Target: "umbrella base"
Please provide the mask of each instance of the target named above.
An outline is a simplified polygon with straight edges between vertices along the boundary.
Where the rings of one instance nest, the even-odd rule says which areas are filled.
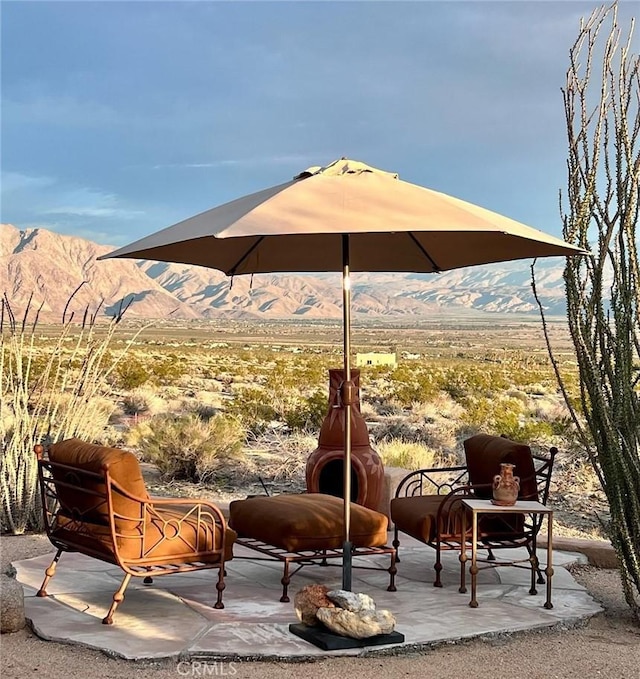
[[[363,639],[357,639],[343,636],[333,633],[324,627],[316,626],[308,626],[301,623],[293,623],[288,626],[291,633],[324,650],[336,650],[403,643],[405,640],[404,634],[394,631],[389,634],[383,634]]]

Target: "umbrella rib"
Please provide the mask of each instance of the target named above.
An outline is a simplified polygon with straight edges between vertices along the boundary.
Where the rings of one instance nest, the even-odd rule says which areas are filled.
[[[418,240],[412,232],[407,232],[409,236],[417,247],[422,253],[429,261],[433,267],[434,271],[440,273],[441,269]]]
[[[260,236],[256,242],[255,242],[229,270],[225,272],[227,276],[232,276],[236,274],[237,269],[261,243],[264,240],[265,236]]]

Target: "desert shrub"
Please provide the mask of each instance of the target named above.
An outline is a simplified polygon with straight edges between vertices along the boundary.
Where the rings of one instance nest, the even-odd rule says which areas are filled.
[[[425,402],[437,394],[440,389],[437,374],[431,370],[413,365],[400,364],[389,376],[390,380],[390,386],[388,390],[387,397],[398,402],[402,407],[407,407],[416,402]]]
[[[299,388],[285,387],[279,387],[263,388],[247,387],[239,389],[226,409],[227,413],[239,418],[248,431],[256,435],[262,434],[272,422],[280,422],[292,430],[315,429],[319,428],[327,412],[327,396],[323,391],[318,389],[307,396],[302,395]]]
[[[126,361],[122,361],[117,367],[113,375],[114,387],[125,390],[133,390],[143,385],[150,379],[151,375],[145,364],[138,357],[129,357]]]
[[[410,417],[415,420],[420,419],[433,422],[452,422],[457,423],[464,413],[464,407],[444,392],[439,392],[435,397],[426,402],[415,403],[411,404],[410,411]]]
[[[155,383],[164,385],[173,383],[186,373],[185,361],[174,354],[171,354],[165,358],[160,358],[153,361],[150,367],[150,377]]]
[[[387,441],[396,439],[400,439],[405,441],[416,442],[420,439],[421,432],[421,428],[412,423],[405,417],[395,417],[391,418],[387,418],[383,421],[378,423],[374,431],[376,442]]]
[[[464,423],[484,432],[499,435],[504,435],[513,440],[530,443],[536,441],[545,441],[552,437],[556,432],[550,422],[533,418],[527,415],[526,406],[520,399],[512,397],[494,398],[481,398],[468,398],[464,401],[465,413],[462,419]]]
[[[372,420],[378,417],[378,413],[376,409],[373,404],[369,401],[362,401],[360,405],[360,411],[365,420]]]
[[[165,405],[164,400],[158,396],[156,392],[151,389],[142,387],[138,387],[123,396],[122,401],[122,407],[125,414],[130,415],[138,415],[142,414],[149,415],[155,415],[162,411]]]
[[[489,368],[473,366],[469,367],[456,366],[446,370],[442,378],[442,390],[451,396],[455,400],[460,402],[465,398],[471,396],[475,397],[488,396],[501,391],[509,387],[510,383],[503,371]]]
[[[398,416],[402,413],[403,409],[402,405],[398,401],[383,395],[375,395],[369,394],[361,400],[361,411],[365,418],[374,417]]]
[[[162,392],[163,398],[168,399],[175,399],[180,397],[182,393],[178,387],[174,385],[163,386]]]
[[[226,410],[228,414],[239,419],[247,430],[255,434],[259,434],[264,431],[269,422],[277,419],[277,413],[272,404],[272,399],[266,390],[259,388],[244,388],[235,393],[233,400],[228,405]]]
[[[152,434],[152,428],[153,418],[146,420],[138,420],[135,424],[124,431],[122,435],[125,445],[129,448],[139,450],[144,440]]]
[[[194,414],[200,419],[205,421],[209,420],[217,415],[220,411],[220,409],[213,405],[207,403],[197,402],[190,407],[190,411]]]
[[[123,434],[119,429],[108,424],[103,430],[101,430],[99,438],[95,438],[103,445],[113,447],[117,447],[123,445]]]
[[[283,418],[288,427],[293,430],[301,430],[305,429],[318,430],[321,426],[327,412],[327,396],[323,391],[317,390],[307,397],[301,398],[296,406],[288,406],[283,414]]]
[[[433,420],[427,420],[413,421],[407,417],[400,418],[389,418],[378,424],[372,433],[375,437],[376,442],[387,442],[395,440],[401,440],[408,443],[414,443],[423,445],[433,448],[441,448],[441,438],[439,430],[439,425]]]
[[[531,395],[541,396],[545,396],[549,393],[550,389],[542,384],[538,383],[535,383],[527,385],[527,393]]]
[[[155,464],[166,479],[185,480],[196,482],[212,482],[219,472],[224,473],[225,469],[240,462],[245,435],[240,423],[235,418],[219,415],[205,421],[193,414],[179,416],[160,416],[148,421],[140,431],[144,432],[139,441],[138,448],[144,460]]]
[[[398,467],[410,470],[422,469],[436,466],[438,457],[436,452],[423,444],[410,441],[406,441],[398,438],[393,438],[382,442],[377,445],[376,449],[386,466]]]

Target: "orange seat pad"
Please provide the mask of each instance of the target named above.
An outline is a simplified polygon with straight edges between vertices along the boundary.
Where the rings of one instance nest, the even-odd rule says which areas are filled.
[[[309,550],[338,549],[343,547],[343,499],[332,496],[316,493],[269,496],[259,496],[231,502],[229,524],[241,537],[252,538],[291,552]],[[351,516],[350,539],[355,547],[380,547],[386,545],[388,521],[385,515],[351,502]]]

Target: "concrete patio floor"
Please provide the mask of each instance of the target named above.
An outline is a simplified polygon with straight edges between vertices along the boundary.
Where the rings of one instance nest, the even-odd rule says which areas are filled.
[[[216,571],[204,571],[159,577],[148,587],[139,578],[133,579],[110,627],[100,623],[123,576],[118,568],[78,554],[63,554],[45,599],[35,597],[52,554],[14,563],[25,592],[25,610],[36,634],[44,639],[89,647],[125,659],[197,658],[236,659],[283,659],[298,660],[326,656],[401,653],[445,642],[554,626],[571,627],[603,610],[562,565],[587,561],[581,554],[554,551],[553,610],[544,609],[545,585],[538,586],[538,595],[528,595],[529,571],[508,566],[483,570],[478,575],[478,609],[468,607],[470,586],[466,595],[458,593],[459,563],[455,553],[444,553],[443,589],[432,587],[434,551],[416,542],[401,548],[396,593],[387,592],[388,574],[384,571],[354,570],[353,591],[371,594],[379,607],[391,610],[397,618],[397,630],[405,635],[405,644],[326,652],[289,633],[289,623],[296,622],[293,603],[280,603],[282,568],[281,563],[235,559],[228,564],[223,610],[214,609]],[[314,566],[305,567],[291,579],[290,598],[305,584],[320,583],[336,589],[341,588],[341,568]],[[369,557],[359,562],[387,566],[389,557]],[[239,547],[236,554],[255,557],[255,552]],[[543,563],[547,552],[539,549],[539,557]]]

